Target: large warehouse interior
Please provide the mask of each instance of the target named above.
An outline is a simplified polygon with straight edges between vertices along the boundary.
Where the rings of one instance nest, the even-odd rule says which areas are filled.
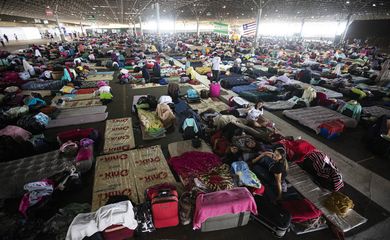
[[[316,239],[385,240],[390,233],[390,1],[384,0],[80,0],[0,0],[0,240],[111,240],[140,239],[180,240],[197,239]]]

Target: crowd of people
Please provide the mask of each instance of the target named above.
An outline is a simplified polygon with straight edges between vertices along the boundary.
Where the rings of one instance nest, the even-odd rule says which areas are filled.
[[[335,192],[342,191],[344,184],[341,171],[327,154],[297,136],[284,136],[273,123],[264,117],[265,99],[250,100],[235,96],[230,99],[229,106],[224,110],[218,111],[211,106],[204,111],[193,109],[188,94],[179,93],[179,84],[201,85],[197,75],[206,75],[212,84],[222,82],[224,78],[230,75],[251,77],[257,89],[267,90],[285,87],[284,83],[290,82],[295,68],[299,81],[313,84],[316,80],[311,73],[308,79],[303,78],[305,71],[321,71],[321,77],[327,76],[331,79],[352,79],[351,75],[367,76],[368,84],[386,89],[390,89],[390,78],[387,79],[389,58],[375,47],[356,41],[352,44],[336,45],[323,42],[313,42],[279,38],[261,39],[259,46],[254,46],[251,39],[232,40],[227,36],[204,34],[197,36],[193,34],[157,35],[148,34],[138,37],[125,33],[93,35],[77,38],[69,42],[51,42],[42,46],[34,45],[15,53],[1,52],[1,95],[0,136],[2,141],[0,159],[3,164],[59,149],[61,156],[68,154],[76,158],[69,161],[75,165],[75,169],[63,176],[47,176],[43,179],[33,179],[40,183],[28,185],[19,209],[27,222],[11,226],[5,233],[20,239],[29,235],[30,239],[50,239],[44,237],[63,237],[76,214],[90,210],[83,207],[49,216],[42,214],[53,192],[68,187],[77,192],[75,172],[87,175],[92,165],[81,169],[82,156],[92,156],[93,146],[97,148],[98,134],[91,130],[76,141],[49,142],[44,136],[31,137],[45,132],[45,128],[61,113],[63,105],[82,92],[87,92],[92,99],[98,98],[102,104],[112,104],[113,92],[106,81],[88,81],[91,75],[98,72],[97,67],[117,72],[120,84],[144,85],[151,83],[169,86],[165,97],[170,96],[165,112],[173,113],[181,124],[179,129],[187,139],[193,140],[193,147],[197,148],[200,138],[212,148],[213,169],[209,164],[195,166],[198,159],[191,159],[196,170],[207,168],[206,172],[192,177],[192,183],[183,184],[187,187],[195,185],[205,193],[230,190],[237,185],[231,176],[218,176],[223,164],[230,169],[241,169],[237,175],[241,186],[249,188],[253,195],[265,195],[273,205],[292,200],[302,200],[302,196],[286,183],[290,163],[298,164],[312,176],[320,186]],[[166,119],[147,119],[148,113],[156,113],[157,99],[162,96],[146,96],[141,102],[133,103],[139,112],[138,117],[145,115],[146,120],[141,120],[143,127],[150,123],[151,134],[158,127],[163,132],[174,124],[167,126],[159,122]],[[189,212],[195,208],[195,200],[200,194],[187,189],[191,200],[185,199],[180,209],[186,212],[183,222],[191,222]],[[378,135],[387,142],[390,138],[390,116],[385,116],[382,120]],[[389,93],[380,96],[380,102],[384,105],[388,103]],[[142,216],[138,221],[139,226],[149,225]],[[50,90],[48,98],[40,94],[40,90]],[[267,71],[254,69],[255,65],[267,67]],[[315,218],[309,218],[308,227],[318,226],[311,221]],[[308,103],[304,102],[303,107],[311,106],[315,96]],[[19,134],[9,130],[9,126],[14,126]],[[79,131],[74,131],[71,137],[82,135]],[[206,91],[205,100],[211,95]],[[265,187],[265,193],[261,192],[261,186]],[[147,215],[148,211],[139,207],[143,212]],[[214,177],[204,177],[206,173]],[[175,76],[180,80],[174,83]],[[65,135],[58,134],[57,139]],[[16,227],[22,227],[18,233]],[[345,87],[351,82],[346,81]],[[330,105],[335,103],[330,99]]]

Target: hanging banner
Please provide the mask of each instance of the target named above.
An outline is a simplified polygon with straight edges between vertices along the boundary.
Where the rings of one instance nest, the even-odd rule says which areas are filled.
[[[224,35],[228,35],[229,34],[228,27],[229,29],[229,25],[227,24],[217,22],[213,22],[214,28],[213,32],[215,33],[219,33]]]

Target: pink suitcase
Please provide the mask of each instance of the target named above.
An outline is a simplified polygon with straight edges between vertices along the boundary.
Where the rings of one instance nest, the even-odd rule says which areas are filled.
[[[220,95],[220,85],[221,84],[217,83],[214,82],[210,84],[210,97],[219,97]]]

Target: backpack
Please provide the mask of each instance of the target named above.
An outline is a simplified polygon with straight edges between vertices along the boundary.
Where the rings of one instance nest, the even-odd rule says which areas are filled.
[[[194,89],[190,88],[192,89],[188,89],[187,92],[187,101],[191,103],[198,102],[200,101],[200,97],[198,92]]]
[[[186,140],[192,139],[196,137],[198,132],[199,132],[198,127],[197,129],[197,124],[194,118],[186,118],[184,122],[183,123],[182,127],[183,135],[183,139]]]
[[[197,137],[202,137],[202,129],[201,120],[198,114],[196,113],[191,109],[188,109],[181,112],[178,115],[178,120],[180,128],[179,130],[183,135],[184,140],[195,138],[193,137],[199,136]]]
[[[200,96],[202,99],[206,99],[209,98],[210,92],[210,91],[206,89],[202,89],[200,92]]]
[[[137,105],[136,109],[139,108],[151,110],[155,110],[157,106],[158,102],[156,98],[157,97],[155,97],[151,95],[146,95],[148,96],[141,97],[137,102],[136,107]],[[145,106],[142,106],[143,105]]]
[[[172,99],[174,102],[178,99],[179,95],[179,90],[180,92],[179,85],[176,83],[169,83],[168,86],[168,94]]]

